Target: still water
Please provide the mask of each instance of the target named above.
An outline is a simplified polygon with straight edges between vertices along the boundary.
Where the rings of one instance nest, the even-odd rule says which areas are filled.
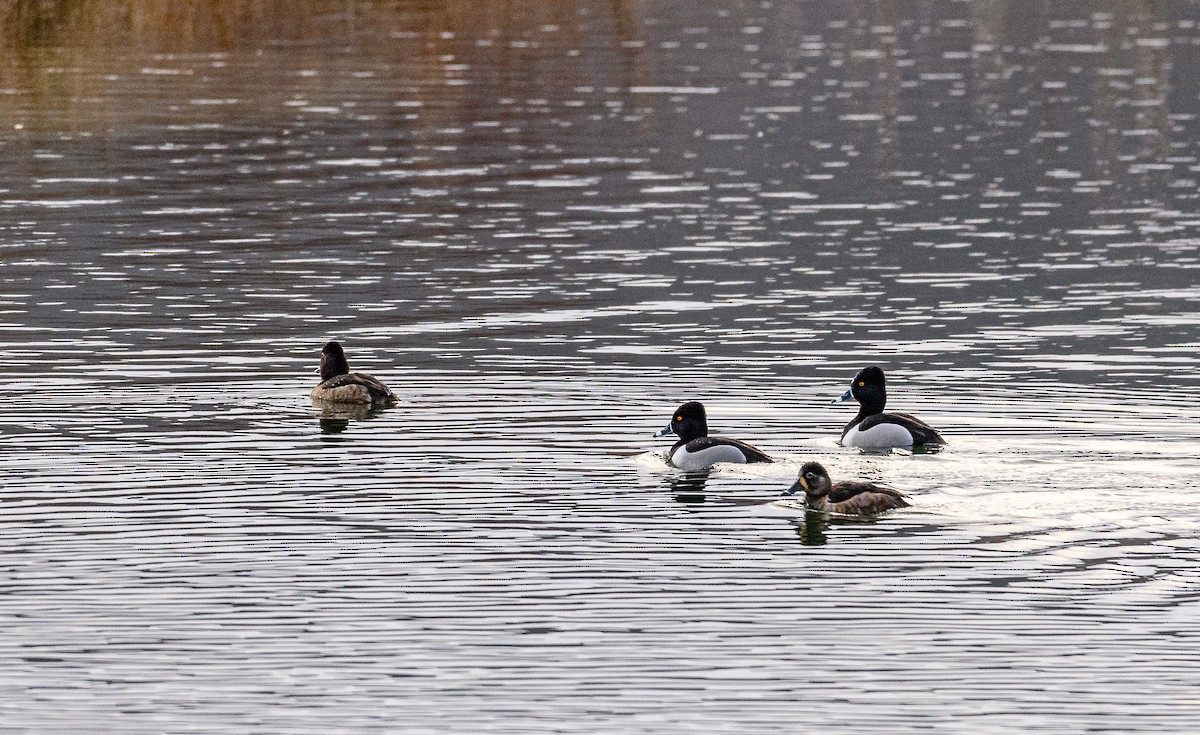
[[[567,0],[553,3],[184,3],[67,3],[6,28],[0,53],[0,685],[0,731],[149,733],[346,732],[1194,732],[1200,728],[1200,463],[1197,456],[1200,322],[1200,8],[1193,2],[916,3]],[[868,455],[835,444],[851,408],[827,405],[867,363],[888,369],[892,404],[941,428],[951,445],[943,453]],[[664,465],[654,431],[687,399],[705,401],[713,430],[753,442],[781,461],[686,478]],[[866,478],[908,491],[913,507],[870,521],[823,520],[773,500],[807,459],[824,461],[836,479]],[[342,339],[353,368],[384,378],[403,401],[386,412],[322,412],[307,399],[322,343]]]

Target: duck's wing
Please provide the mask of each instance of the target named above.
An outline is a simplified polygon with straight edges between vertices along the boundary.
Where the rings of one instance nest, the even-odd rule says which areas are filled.
[[[914,439],[914,445],[930,444],[945,445],[946,442],[937,431],[924,422],[911,415],[902,413],[884,413],[870,416],[866,418],[858,425],[860,432],[865,431],[874,426],[884,423],[891,423],[901,425],[912,434]]]
[[[828,496],[831,502],[841,502],[865,494],[876,493],[886,495],[903,501],[905,496],[898,490],[865,482],[843,481],[834,484]]]
[[[732,446],[738,448],[745,455],[747,463],[772,463],[774,460],[760,450],[744,442],[726,437],[714,436],[705,436],[688,443],[688,451],[692,452],[716,446]]]
[[[398,402],[397,396],[381,381],[371,376],[358,373],[350,373],[358,380],[367,387],[371,394],[373,399],[391,402]]]
[[[370,399],[374,401],[397,402],[397,398],[387,386],[377,379],[369,375],[358,373],[349,373],[336,376],[320,384],[319,389],[332,390],[341,388],[351,390],[357,388],[366,392]]]
[[[869,515],[896,508],[908,507],[909,504],[902,493],[893,489],[860,482],[839,482],[833,486],[829,495],[832,511],[853,515]]]

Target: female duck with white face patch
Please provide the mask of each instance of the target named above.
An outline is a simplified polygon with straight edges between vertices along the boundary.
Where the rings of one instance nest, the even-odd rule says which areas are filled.
[[[385,406],[394,404],[398,400],[394,393],[378,379],[368,375],[350,372],[347,359],[341,346],[337,341],[330,341],[323,347],[320,363],[320,373],[322,382],[311,391],[310,397],[315,400],[343,403],[371,404]]]
[[[668,461],[678,468],[691,471],[706,469],[719,462],[740,463],[769,463],[774,461],[758,449],[738,440],[708,435],[705,409],[701,403],[693,401],[682,404],[674,414],[671,423],[654,436],[663,436],[673,433],[680,438],[668,453]]]
[[[845,446],[871,449],[910,448],[946,445],[945,441],[936,430],[913,416],[901,413],[884,413],[887,397],[884,373],[879,367],[871,366],[863,369],[856,375],[850,389],[832,402],[837,403],[855,400],[861,405],[856,417],[844,428],[840,442]]]

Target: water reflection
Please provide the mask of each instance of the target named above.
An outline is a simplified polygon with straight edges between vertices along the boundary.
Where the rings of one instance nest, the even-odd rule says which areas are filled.
[[[351,421],[367,421],[379,416],[391,406],[374,403],[369,404],[336,402],[314,399],[310,399],[315,410],[322,433],[327,434],[334,434],[342,432],[349,427]]]
[[[827,530],[830,524],[830,516],[826,513],[806,511],[789,521],[793,525],[802,545],[809,546],[825,546],[828,542]]]
[[[678,474],[670,474],[666,479],[666,483],[672,495],[677,502],[688,504],[701,504],[706,502],[705,487],[712,469],[703,471]]]
[[[881,514],[855,516],[816,510],[807,507],[802,494],[800,497],[790,496],[773,501],[775,505],[796,515],[788,521],[794,526],[802,544],[820,546],[828,544],[830,528],[844,526],[859,528],[865,525],[875,525],[886,519],[896,521],[894,517],[897,512],[904,513],[904,511],[893,511]],[[905,520],[902,516],[899,524],[890,523],[886,524],[889,534],[894,533],[898,536],[907,535],[903,529],[907,526]]]
[[[749,495],[747,489],[729,477],[723,477],[720,483],[715,489],[709,486],[713,473],[721,474],[721,470],[711,468],[703,471],[680,473],[673,471],[664,478],[663,483],[670,492],[675,502],[690,506],[705,506],[703,510],[736,509],[745,509],[758,506],[767,506],[777,501],[778,495],[770,485],[764,490],[756,487]]]
[[[0,129],[13,129],[3,156],[11,187],[3,197],[16,286],[1,305],[26,319],[86,340],[97,359],[123,363],[149,334],[165,354],[184,355],[199,342],[251,338],[276,370],[288,367],[264,340],[311,338],[317,316],[360,339],[392,339],[417,362],[465,360],[473,367],[670,367],[668,355],[686,356],[696,370],[741,365],[752,374],[831,373],[857,361],[883,361],[943,383],[978,371],[1143,384],[1189,343],[1178,336],[1199,297],[1188,275],[1197,229],[1187,196],[1195,145],[1186,134],[1195,99],[1168,86],[1176,36],[1191,34],[1170,6],[1114,6],[1082,19],[1065,12],[1049,42],[1023,22],[1020,3],[905,16],[894,6],[855,10],[872,23],[848,22],[834,8],[705,9],[683,24],[681,7],[581,3],[541,10],[468,12],[465,5],[261,4],[245,19],[233,5],[196,3],[184,24],[169,24],[158,5],[128,21],[104,3],[79,3],[50,38],[2,56]],[[175,52],[98,53],[109,43],[136,50],[168,41],[178,33]],[[537,97],[523,88],[529,75],[543,80]],[[1033,176],[1023,153],[1042,161]],[[227,50],[212,34],[231,34]]]

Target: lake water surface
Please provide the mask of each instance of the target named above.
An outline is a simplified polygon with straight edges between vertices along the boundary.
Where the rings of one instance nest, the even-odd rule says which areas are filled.
[[[500,2],[251,4],[179,4],[175,17],[148,0],[67,4],[0,43],[0,733],[197,733],[304,732],[1195,732],[1200,730],[1200,371],[1200,16],[1196,2],[916,3],[572,0],[518,7]],[[828,404],[867,363],[887,369],[892,405],[937,425],[951,444],[942,453],[868,455],[835,443],[853,409]],[[780,461],[686,477],[665,465],[657,431],[680,401],[704,400],[713,430],[754,442]],[[869,521],[826,520],[775,500],[805,460],[820,459],[837,479],[866,478],[908,491],[913,507]],[[384,412],[325,411],[308,400],[322,343],[343,340],[352,366],[388,381],[402,404]]]

